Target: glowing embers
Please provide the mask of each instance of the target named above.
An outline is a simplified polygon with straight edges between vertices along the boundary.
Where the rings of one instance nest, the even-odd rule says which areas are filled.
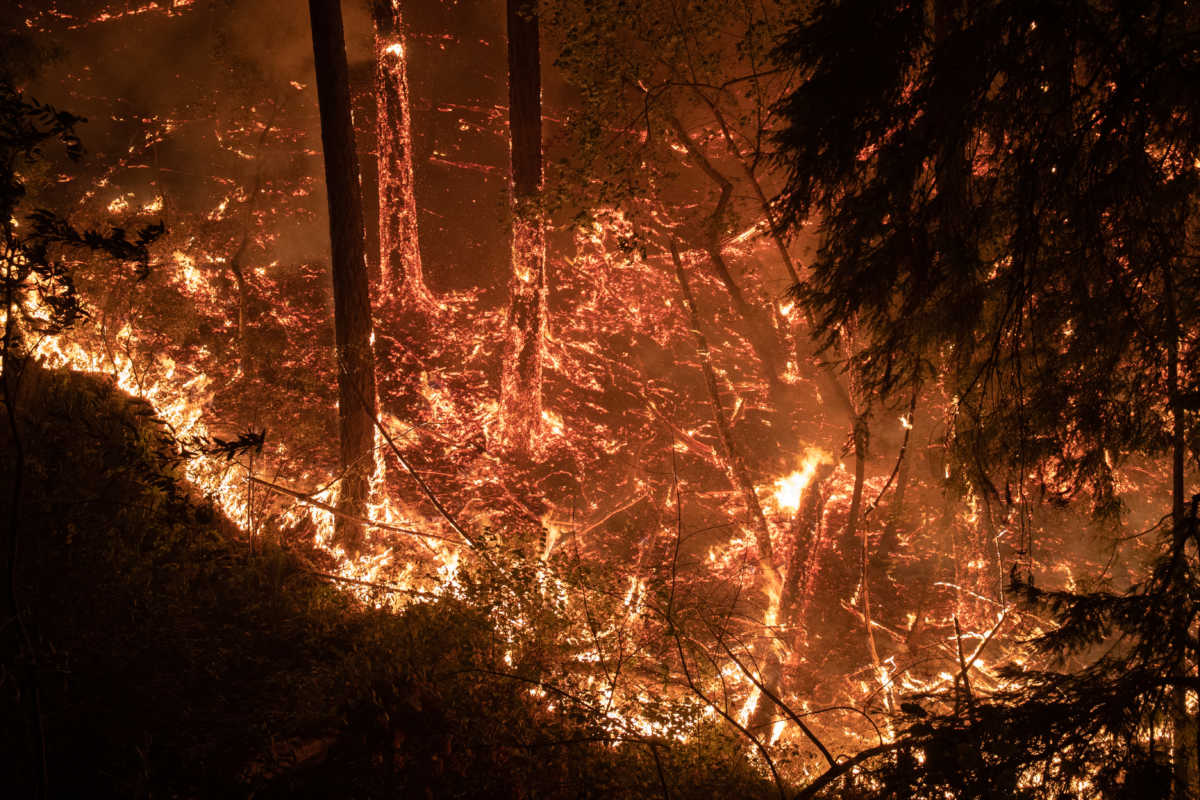
[[[194,300],[202,300],[207,303],[214,303],[218,301],[217,294],[208,277],[197,265],[195,257],[180,250],[176,250],[171,254],[171,258],[176,268],[170,274],[171,281],[177,285],[181,291]]]
[[[137,350],[137,337],[131,326],[127,324],[114,334],[108,347],[101,342],[88,342],[76,331],[73,337],[49,336],[40,340],[34,354],[46,367],[112,374],[118,388],[147,402],[181,442],[202,442],[208,440],[208,431],[202,419],[203,410],[211,397],[208,375],[179,369],[175,361],[164,355],[150,362],[136,364],[128,354]],[[212,499],[225,515],[242,529],[246,529],[248,521],[246,480],[240,465],[231,462],[222,454],[208,454],[200,447],[189,447],[183,466],[184,476],[200,495]]]
[[[506,451],[531,455],[539,449],[538,439],[542,429],[542,378],[547,319],[545,269],[545,223],[535,209],[517,207],[514,211],[512,254],[513,279],[510,283],[510,305],[506,322],[502,372],[500,413],[502,445]]]
[[[130,207],[130,199],[131,195],[122,195],[113,199],[106,207],[109,214],[114,215],[121,215],[127,213]]]

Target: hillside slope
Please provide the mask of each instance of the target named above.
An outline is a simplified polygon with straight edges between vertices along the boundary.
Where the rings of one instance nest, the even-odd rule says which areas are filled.
[[[194,797],[237,796],[435,797],[754,796],[765,790],[738,744],[715,731],[688,744],[614,741],[593,719],[564,703],[538,706],[529,692],[534,676],[509,677],[481,604],[450,599],[410,606],[400,614],[367,608],[309,570],[314,554],[267,545],[253,556],[234,528],[188,494],[179,478],[175,443],[145,406],[114,389],[104,377],[27,369],[16,408],[25,460],[17,523],[19,545],[14,587],[21,623],[5,620],[0,680],[0,755],[20,797],[38,794],[43,749],[50,796]],[[0,485],[14,487],[17,449],[7,424],[0,432]],[[0,519],[10,520],[12,493],[4,492]]]

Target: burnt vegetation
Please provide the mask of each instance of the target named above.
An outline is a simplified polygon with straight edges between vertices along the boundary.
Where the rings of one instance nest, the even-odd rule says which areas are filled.
[[[11,796],[1030,798],[1200,798],[1200,248],[1200,11],[1188,0],[969,0],[773,2],[621,0],[310,0],[308,14],[284,0],[18,3],[0,33],[0,264],[4,298],[0,443],[0,764]]]

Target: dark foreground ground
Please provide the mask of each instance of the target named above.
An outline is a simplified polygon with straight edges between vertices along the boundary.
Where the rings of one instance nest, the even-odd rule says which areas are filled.
[[[550,711],[530,700],[530,682],[545,674],[544,655],[527,646],[515,668],[502,663],[487,613],[491,588],[480,584],[470,600],[441,600],[394,613],[368,609],[318,575],[319,554],[265,541],[254,555],[233,528],[179,483],[176,445],[146,407],[115,390],[101,377],[28,368],[15,405],[20,449],[7,422],[0,429],[1,520],[18,536],[14,594],[19,620],[6,611],[0,629],[0,748],[6,796],[95,797],[753,797],[776,793],[753,773],[742,747],[719,731],[702,732],[688,745],[614,741],[567,701]],[[20,501],[12,509],[20,471]]]

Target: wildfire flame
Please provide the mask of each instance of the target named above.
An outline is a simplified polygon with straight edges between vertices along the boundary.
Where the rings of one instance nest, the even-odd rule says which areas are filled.
[[[775,503],[781,510],[794,513],[799,509],[803,493],[811,481],[819,465],[832,462],[832,458],[830,454],[818,448],[809,448],[805,453],[800,467],[788,475],[778,479],[774,483],[775,488],[772,497]]]
[[[546,598],[571,612],[585,593],[556,576],[554,562],[567,553],[609,566],[613,584],[595,592],[618,607],[611,621],[593,625],[594,607],[584,606],[585,622],[567,636],[577,662],[589,668],[588,686],[605,684],[604,667],[645,656],[660,607],[661,573],[653,555],[663,540],[684,542],[679,564],[696,586],[745,588],[754,581],[756,539],[744,524],[746,497],[728,487],[727,465],[707,407],[681,388],[700,372],[691,329],[672,277],[637,246],[641,231],[620,211],[600,209],[594,225],[578,233],[572,258],[552,254],[553,295],[543,283],[541,264],[528,257],[545,234],[529,224],[517,230],[515,288],[532,302],[549,303],[554,328],[543,359],[526,365],[543,397],[528,408],[502,409],[495,366],[510,330],[506,312],[481,301],[482,292],[437,295],[416,341],[391,327],[392,305],[379,309],[377,350],[390,352],[391,362],[381,361],[381,421],[401,451],[429,454],[422,469],[464,523],[479,529],[537,530],[535,582]],[[240,392],[249,376],[204,349],[230,337],[232,271],[263,307],[273,335],[289,340],[265,384],[304,376],[319,384],[325,350],[310,341],[327,322],[323,297],[309,307],[292,300],[283,276],[292,266],[276,248],[271,216],[304,209],[315,184],[309,178],[266,187],[279,209],[252,208],[250,195],[225,178],[191,220],[176,220],[183,233],[162,251],[165,276],[155,290],[204,319],[217,334],[156,354],[149,327],[121,320],[109,342],[74,333],[43,338],[35,353],[48,366],[112,374],[121,389],[148,402],[178,436],[204,438],[209,419],[244,419],[235,413],[210,416],[215,394]],[[363,554],[353,558],[333,542],[336,464],[320,462],[286,439],[256,461],[193,453],[183,469],[198,494],[210,498],[251,540],[269,525],[308,532],[336,565],[329,573],[355,582],[344,587],[369,603],[407,603],[416,590],[442,595],[458,593],[471,550],[442,536],[447,526],[385,463],[389,445],[378,436],[367,514],[371,523]],[[833,454],[811,446],[790,473],[773,479],[774,469],[752,479],[782,562],[800,547],[792,524],[821,465],[833,463]],[[743,437],[771,402],[750,345],[735,331],[712,345],[721,392],[730,398],[730,422]],[[619,686],[614,676],[606,689],[613,728],[665,736],[667,728],[640,711],[653,693],[633,679]],[[128,191],[114,178],[111,192],[91,201],[101,215],[182,213],[174,197]],[[546,462],[548,476],[508,464],[491,445],[503,439],[505,415],[528,420],[534,452]],[[933,676],[895,665],[867,665],[860,673],[916,691],[954,683],[957,659],[946,656]],[[726,707],[748,719],[759,696],[753,682],[738,668],[722,664],[717,675]],[[747,615],[755,637],[807,622],[780,618],[783,586],[776,580]],[[423,292],[415,235],[393,243],[409,273],[397,267],[383,283]],[[242,160],[257,159],[252,141],[265,122],[218,134],[224,148]],[[723,245],[728,255],[760,255],[767,226],[755,223]],[[696,269],[696,293],[708,308],[728,307],[727,290],[714,275]],[[402,82],[403,42],[376,39],[380,64],[390,80]],[[248,256],[240,263],[227,241],[204,240],[202,231],[245,224]],[[511,661],[529,620],[514,609],[498,609]],[[269,489],[253,482],[266,477],[297,488],[303,499],[272,497],[274,517],[263,520]],[[795,303],[762,299],[785,336]],[[798,356],[782,360],[789,388],[811,379]],[[313,408],[287,409],[294,427],[321,428]],[[413,206],[411,174],[390,176],[405,206]],[[277,124],[273,132],[312,154],[312,143]],[[496,168],[452,160],[438,150],[436,163],[492,173]],[[147,145],[186,121],[158,120]],[[830,502],[844,512],[849,496],[843,477]],[[972,658],[973,670],[987,680],[997,680],[984,658]],[[787,720],[772,720],[770,741],[786,737]],[[388,118],[407,131],[407,109],[396,107]],[[863,681],[859,699],[869,704],[873,688]],[[680,487],[696,519],[680,511]],[[963,519],[969,525],[980,521],[977,508]],[[636,559],[628,559],[632,540],[639,540]],[[675,474],[674,493],[661,476]],[[404,391],[413,406],[400,411]],[[768,645],[784,654],[780,638]],[[941,653],[955,644],[937,641]]]

